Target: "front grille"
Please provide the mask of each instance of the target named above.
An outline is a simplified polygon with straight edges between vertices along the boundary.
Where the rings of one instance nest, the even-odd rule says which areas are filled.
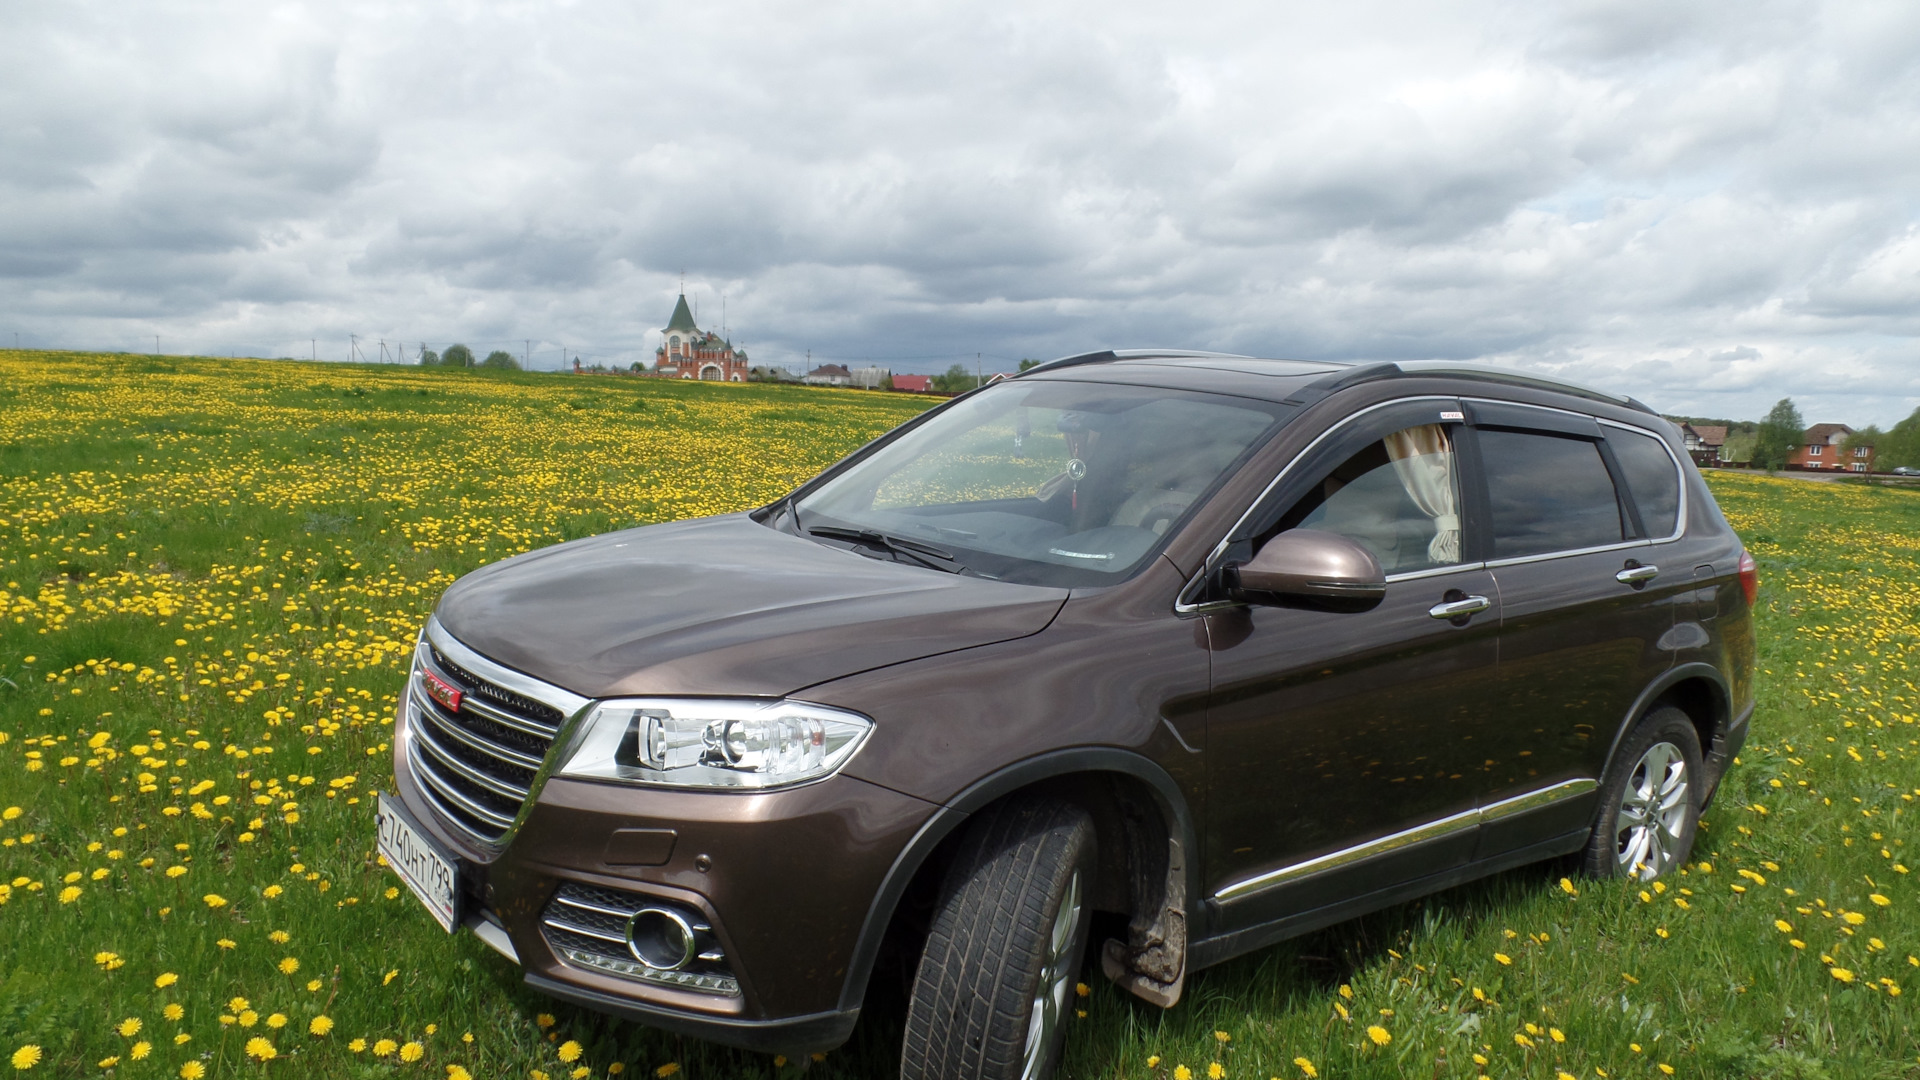
[[[446,821],[484,843],[494,844],[506,836],[531,792],[532,785],[563,719],[559,710],[490,683],[451,662],[429,644],[416,652],[416,669],[409,680],[411,738],[408,744],[409,760],[425,794]],[[457,712],[446,709],[425,692],[424,674],[427,670],[463,692]]]
[[[741,991],[711,926],[693,909],[633,893],[568,882],[558,890],[542,914],[542,931],[557,957],[569,965],[669,987],[735,996]],[[685,968],[663,969],[644,963],[627,944],[628,918],[644,908],[667,908],[678,912],[695,930],[697,956]]]

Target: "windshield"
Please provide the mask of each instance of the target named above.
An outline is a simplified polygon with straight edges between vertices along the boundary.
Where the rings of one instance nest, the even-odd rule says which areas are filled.
[[[829,539],[863,544],[863,550],[1003,580],[1061,586],[1111,583],[1123,579],[1158,551],[1164,539],[1276,426],[1289,407],[1251,399],[1164,389],[1091,383],[1017,380],[997,384],[958,402],[841,473],[797,503],[797,527]]]

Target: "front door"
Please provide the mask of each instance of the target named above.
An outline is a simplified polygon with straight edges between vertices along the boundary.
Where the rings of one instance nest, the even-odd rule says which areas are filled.
[[[1248,558],[1263,539],[1295,527],[1350,535],[1374,553],[1388,577],[1387,597],[1374,609],[1360,613],[1276,607],[1236,607],[1206,616],[1214,673],[1208,716],[1209,827],[1208,879],[1232,926],[1288,916],[1464,863],[1473,849],[1481,760],[1494,754],[1487,693],[1495,677],[1501,604],[1493,577],[1474,560],[1475,523],[1461,504],[1461,458],[1453,451],[1460,412],[1450,399],[1422,399],[1370,410],[1324,438],[1291,467],[1245,549]]]

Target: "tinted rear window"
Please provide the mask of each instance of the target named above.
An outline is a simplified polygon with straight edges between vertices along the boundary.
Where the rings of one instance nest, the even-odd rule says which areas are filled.
[[[1638,507],[1642,522],[1649,536],[1656,539],[1670,536],[1675,531],[1679,502],[1679,477],[1674,462],[1661,441],[1649,435],[1609,427],[1606,437],[1621,468],[1626,483]]]
[[[1491,503],[1494,558],[1509,558],[1619,543],[1625,538],[1614,485],[1596,444],[1588,440],[1533,433],[1484,429],[1478,432]]]

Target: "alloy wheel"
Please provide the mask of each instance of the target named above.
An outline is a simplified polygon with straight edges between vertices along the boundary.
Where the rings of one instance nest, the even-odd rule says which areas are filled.
[[[1623,874],[1648,881],[1665,872],[1674,862],[1691,808],[1689,795],[1690,781],[1685,754],[1673,743],[1661,741],[1648,748],[1631,771],[1616,819],[1616,859]]]
[[[1073,989],[1073,944],[1081,913],[1081,873],[1076,869],[1068,882],[1053,923],[1031,1010],[1022,1074],[1023,1080],[1038,1080],[1068,1005]]]

